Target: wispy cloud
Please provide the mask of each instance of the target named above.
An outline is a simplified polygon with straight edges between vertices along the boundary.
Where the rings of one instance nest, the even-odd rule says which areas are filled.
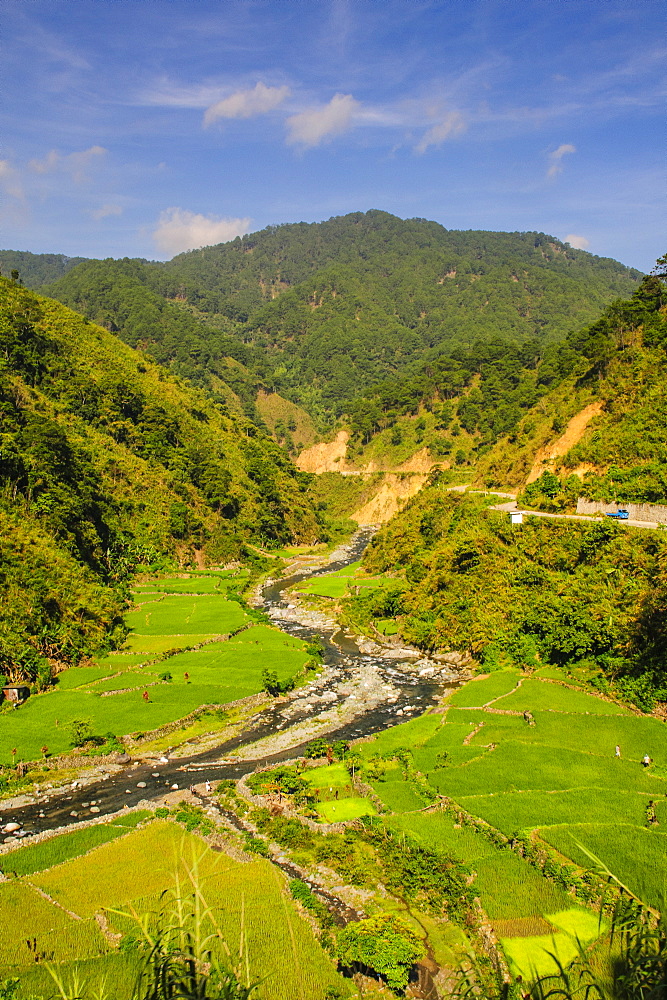
[[[267,113],[280,105],[290,94],[290,88],[286,86],[274,87],[267,86],[259,81],[254,88],[238,91],[208,107],[205,113],[203,123],[205,127],[220,119],[244,119]]]
[[[24,199],[24,192],[19,172],[8,160],[0,160],[0,187],[4,190],[7,195],[20,201]]]
[[[562,160],[565,155],[571,154],[576,152],[576,147],[568,143],[562,144],[554,151],[549,154],[550,165],[547,171],[547,177],[552,178],[556,177],[562,172],[563,168]]]
[[[242,218],[219,218],[196,213],[177,207],[173,207],[161,212],[156,229],[152,232],[152,237],[159,251],[165,254],[173,255],[187,250],[229,241],[248,232],[251,221],[250,217]]]
[[[569,243],[573,248],[584,250],[590,246],[590,242],[585,236],[573,234],[568,234],[564,240],[565,243]]]
[[[438,146],[443,143],[446,139],[455,137],[466,130],[466,123],[460,112],[456,111],[451,111],[439,122],[430,127],[415,148],[416,153],[422,154],[431,146]]]
[[[135,102],[142,105],[181,108],[207,108],[220,99],[225,89],[221,84],[208,84],[184,85],[173,82],[162,76],[152,88],[144,90],[135,98]]]
[[[362,106],[350,95],[336,94],[329,103],[319,108],[311,108],[287,118],[288,137],[286,141],[290,144],[300,144],[306,147],[317,146],[323,141],[346,131],[350,127],[354,113]]]
[[[43,160],[33,159],[29,161],[28,167],[32,172],[43,175],[62,170],[70,174],[76,183],[82,183],[88,180],[87,169],[96,159],[107,154],[108,150],[98,145],[94,145],[88,149],[65,155],[56,150],[51,150]]]
[[[99,221],[111,216],[117,216],[121,215],[123,211],[122,207],[116,204],[105,204],[99,208],[90,212],[91,217],[97,221]]]

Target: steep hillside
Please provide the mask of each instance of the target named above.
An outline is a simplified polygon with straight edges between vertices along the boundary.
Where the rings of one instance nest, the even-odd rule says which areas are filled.
[[[256,412],[278,442],[287,449],[290,454],[297,454],[305,447],[311,445],[317,436],[317,432],[314,422],[307,412],[300,407],[276,393],[268,393],[260,388],[257,397],[255,407]]]
[[[251,415],[260,380],[246,368],[251,356],[239,338],[230,335],[235,325],[226,320],[222,327],[206,325],[181,301],[168,302],[152,287],[150,267],[144,261],[125,259],[120,260],[86,261],[48,288],[48,293],[119,336],[125,343],[149,352],[152,358],[171,368],[174,372],[211,391],[218,401],[238,408],[245,404],[246,411]]]
[[[88,262],[77,267],[50,288],[53,295],[116,331],[128,342],[142,345],[159,359],[201,382],[208,371],[219,372],[227,355],[243,363],[263,386],[300,404],[322,423],[344,410],[363,390],[415,365],[419,366],[457,348],[469,349],[476,341],[500,340],[514,345],[557,342],[571,329],[589,321],[616,295],[629,294],[640,274],[614,261],[595,257],[540,233],[453,232],[426,220],[404,221],[381,211],[337,217],[323,223],[278,226],[214,247],[188,252],[163,265],[132,261]]]
[[[335,440],[317,444],[298,457],[300,467],[314,472],[323,461],[336,462],[340,471],[379,470],[426,472],[435,465],[445,468],[474,465],[504,433],[512,431],[525,413],[581,363],[580,355],[566,344],[541,346],[533,341],[519,347],[505,341],[496,340],[489,342],[479,341],[465,349],[456,349],[419,368],[415,373],[386,380],[370,388],[351,405]]]
[[[225,561],[239,557],[246,540],[268,546],[318,539],[321,531],[308,494],[307,478],[298,472],[280,449],[246,419],[227,416],[210,400],[107,332],[54,301],[37,296],[5,278],[0,279],[0,514],[3,524],[0,564],[4,594],[0,614],[0,657],[4,672],[37,674],[44,657],[71,662],[100,642],[118,620],[123,582],[138,566],[160,565],[165,559],[178,562]]]
[[[399,636],[426,649],[454,649],[474,654],[492,670],[506,663],[533,666],[550,663],[585,672],[604,688],[612,683],[643,708],[667,697],[667,627],[666,543],[660,532],[621,528],[606,519],[594,524],[530,519],[522,527],[511,525],[506,513],[489,510],[495,499],[451,492],[452,474],[432,472],[427,486],[375,537],[363,561],[367,571],[395,576],[395,583],[382,593],[349,597],[349,620],[372,631],[374,621],[395,618]],[[564,349],[571,357],[571,372],[530,410],[513,431],[480,459],[477,471],[478,484],[487,487],[526,487],[520,502],[556,511],[569,507],[582,493],[594,499],[667,502],[667,293],[663,279],[647,276],[630,300],[614,302],[595,322],[571,334]]]
[[[480,460],[477,469],[477,483],[493,487],[521,487],[538,479],[544,471],[561,478],[561,488],[551,481],[552,503],[556,494],[562,493],[554,509],[565,506],[581,492],[593,499],[667,502],[667,382],[665,374],[667,359],[667,290],[657,277],[646,278],[630,300],[615,302],[596,322],[570,335],[567,345],[578,358],[572,373],[525,415],[518,425]]]
[[[393,617],[400,637],[427,650],[460,650],[479,658],[490,671],[512,664],[532,668],[548,663],[582,671],[604,689],[614,683],[639,705],[650,708],[655,698],[667,700],[667,672],[665,668],[667,591],[665,572],[667,542],[660,533],[620,528],[607,520],[592,524],[531,518],[521,526],[512,526],[506,513],[488,509],[494,498],[452,493],[444,481],[434,478],[374,539],[362,562],[367,571],[395,577],[382,591],[367,592],[348,599],[348,621],[369,629]]]

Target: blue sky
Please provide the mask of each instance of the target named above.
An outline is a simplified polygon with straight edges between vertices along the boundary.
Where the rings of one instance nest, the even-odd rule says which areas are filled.
[[[433,219],[450,229],[538,230],[647,271],[665,250],[664,3],[649,0],[453,0],[242,0],[4,0],[0,182],[3,192],[1,245],[6,248],[97,257],[140,256],[163,260],[186,248],[220,242],[277,222],[318,221],[345,212],[379,208],[400,216]]]

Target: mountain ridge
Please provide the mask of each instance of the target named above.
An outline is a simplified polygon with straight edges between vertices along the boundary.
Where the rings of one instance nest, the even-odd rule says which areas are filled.
[[[476,340],[548,344],[562,341],[570,330],[591,321],[615,296],[630,294],[641,274],[614,261],[576,250],[546,234],[452,231],[427,220],[402,220],[385,212],[373,211],[331,218],[327,222],[284,224],[222,244],[185,253],[164,264],[130,260],[84,261],[48,288],[50,294],[146,350],[190,380],[210,388],[211,375],[229,381],[229,356],[245,367],[245,374],[233,373],[249,415],[259,390],[275,391],[307,410],[323,430],[369,386],[437,360],[444,352],[469,348]]]

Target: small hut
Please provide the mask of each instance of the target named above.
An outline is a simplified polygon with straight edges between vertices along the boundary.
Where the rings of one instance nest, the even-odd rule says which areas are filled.
[[[2,695],[4,700],[17,705],[21,704],[26,701],[30,694],[30,688],[26,685],[7,685],[2,688]]]

